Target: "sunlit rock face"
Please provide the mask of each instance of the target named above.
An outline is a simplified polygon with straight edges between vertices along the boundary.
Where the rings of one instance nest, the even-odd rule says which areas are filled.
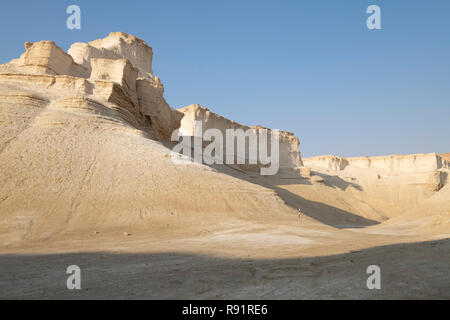
[[[343,183],[350,183],[350,186],[357,186],[357,190],[370,193],[370,201],[376,201],[387,212],[398,210],[405,211],[413,206],[418,205],[441,190],[448,188],[450,168],[449,163],[438,154],[432,153],[428,154],[395,155],[385,156],[344,158],[330,155],[303,159],[304,165],[310,168],[312,172],[334,181],[339,181]]]
[[[213,112],[208,109],[197,104],[194,104],[178,110],[185,115],[181,121],[180,134],[183,136],[196,136],[195,126],[196,122],[201,124],[203,132],[212,129],[218,129],[225,138],[227,134],[227,129],[248,131],[252,129],[257,135],[261,129],[266,129],[268,133],[268,139],[267,148],[270,153],[271,146],[270,140],[273,130],[258,126],[251,126],[243,125],[232,120],[223,117]],[[279,131],[279,159],[276,160],[279,162],[279,175],[289,177],[299,177],[302,164],[301,156],[299,151],[300,143],[298,138],[292,133],[284,131]],[[247,141],[245,152],[245,158],[241,160],[247,164],[249,163],[249,142]],[[261,166],[260,164],[255,166],[241,165],[240,167],[244,169],[258,171]],[[226,158],[228,150],[224,147],[224,159]]]
[[[58,87],[71,91],[76,95],[85,95],[100,102],[110,103],[117,109],[121,109],[125,117],[140,129],[144,128],[153,138],[167,140],[173,131],[179,127],[182,114],[170,108],[164,98],[164,89],[158,77],[153,75],[152,66],[153,51],[146,42],[133,36],[119,32],[114,32],[105,38],[86,43],[75,43],[66,53],[52,41],[44,41],[25,44],[26,52],[19,58],[0,66],[1,78],[24,83],[31,80],[34,86],[43,88]]]
[[[134,36],[119,32],[114,32],[104,39],[100,39],[87,43],[76,43],[72,45],[68,52],[78,64],[82,65],[89,70],[91,69],[90,61],[95,58],[116,60],[121,59],[126,59],[138,70],[140,78],[154,79],[157,78],[153,75],[152,66],[153,52],[151,47],[144,41]]]
[[[105,38],[86,43],[74,43],[66,53],[51,40],[25,44],[26,51],[21,57],[1,66],[0,71],[2,78],[25,83],[31,80],[35,86],[43,88],[62,88],[70,91],[78,97],[82,95],[106,105],[111,103],[113,109],[120,110],[121,117],[134,126],[145,131],[153,138],[159,140],[169,140],[173,132],[178,129],[188,135],[190,128],[197,119],[203,121],[205,129],[212,128],[223,130],[230,127],[246,129],[250,127],[229,120],[196,105],[178,110],[171,109],[164,97],[164,88],[159,78],[153,74],[152,65],[153,52],[151,47],[143,40],[121,32],[114,32]],[[280,131],[280,172],[298,175],[298,168],[302,165],[299,149],[299,140],[291,133]],[[258,126],[251,129],[258,130]]]

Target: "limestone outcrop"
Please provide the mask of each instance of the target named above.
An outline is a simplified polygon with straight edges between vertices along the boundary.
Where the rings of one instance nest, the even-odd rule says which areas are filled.
[[[248,130],[253,130],[257,132],[262,129],[267,129],[269,138],[273,131],[270,129],[259,126],[246,126],[212,112],[207,107],[202,107],[198,104],[194,104],[177,110],[184,114],[184,116],[181,121],[180,131],[180,135],[190,137],[196,137],[195,126],[196,121],[201,122],[203,132],[209,129],[218,129],[225,138],[227,129],[231,129],[235,130],[242,129],[244,132]],[[299,139],[292,133],[284,131],[279,131],[279,168],[280,166],[279,174],[283,177],[300,177],[300,169],[303,165],[299,149],[300,145]],[[244,163],[249,163],[249,149],[247,145],[245,159],[241,159]],[[241,168],[250,170],[255,169],[248,165],[240,165]],[[226,158],[226,150],[224,150],[223,158]]]
[[[311,168],[311,175],[321,175],[329,185],[336,185],[345,189],[349,188],[357,190],[363,194],[370,194],[370,197],[364,196],[365,201],[383,210],[389,216],[394,216],[406,211],[438,193],[442,189],[449,185],[450,169],[447,161],[437,154],[431,153],[429,154],[395,155],[387,156],[345,158],[334,156],[322,156],[303,159],[304,165]]]
[[[376,174],[379,179],[390,177],[395,180],[397,180],[396,184],[406,184],[420,186],[428,186],[429,189],[438,190],[448,183],[449,179],[450,167],[449,162],[436,153],[428,154],[394,155],[387,156],[361,157],[344,158],[333,156],[322,156],[304,159],[305,166],[318,170],[326,170],[330,172],[336,172],[336,174],[345,175],[346,172],[359,171]],[[408,179],[403,179],[408,176]]]
[[[343,170],[348,166],[365,169],[377,169],[402,172],[420,172],[435,171],[441,169],[450,169],[449,162],[445,160],[439,155],[435,153],[428,154],[396,155],[386,156],[364,157],[358,157],[344,158],[331,155],[327,156],[321,156],[304,159],[305,166],[316,167],[338,171]]]
[[[171,108],[164,99],[164,89],[158,77],[153,75],[152,64],[153,51],[143,40],[120,32],[111,33],[107,38],[87,43],[75,43],[66,53],[52,41],[43,41],[25,44],[26,52],[19,58],[0,66],[0,80],[18,83],[26,85],[28,81],[32,81],[34,87],[45,89],[55,89],[70,90],[74,96],[83,96],[108,104],[113,108],[124,109],[122,113],[131,114],[134,120],[130,121],[140,129],[145,130],[157,140],[167,140],[170,136],[171,132],[179,127],[182,114]]]
[[[91,59],[108,59],[113,60],[126,59],[137,69],[139,78],[144,78],[159,81],[156,76],[153,75],[152,65],[153,53],[152,48],[143,40],[131,35],[121,32],[112,32],[109,36],[103,39],[99,39],[88,43],[74,43],[68,51],[68,55],[72,56],[76,63],[80,64],[87,69],[91,71]]]
[[[440,155],[443,160],[447,162],[447,166],[449,166],[450,168],[450,153],[445,153]]]
[[[10,71],[11,72],[27,74],[38,74],[61,75],[67,75],[76,77],[85,78],[89,76],[88,70],[82,66],[74,62],[73,58],[68,54],[66,53],[52,41],[40,41],[42,42],[33,43],[27,42],[25,45],[26,52],[18,59],[14,59],[10,63],[0,66],[0,72]]]
[[[407,264],[428,266],[411,275],[430,274],[436,271],[434,257],[440,258],[436,278],[423,278],[429,286],[402,292],[407,298],[439,283],[439,291],[433,290],[419,297],[446,297],[448,290],[441,276],[448,268],[447,251],[435,240],[448,238],[450,227],[450,191],[448,164],[435,154],[366,158],[321,157],[302,161],[298,139],[292,133],[239,124],[196,104],[176,111],[164,100],[164,87],[151,69],[152,49],[143,41],[123,33],[114,33],[104,39],[72,46],[68,54],[49,41],[28,44],[22,57],[0,66],[0,250],[1,254],[0,298],[16,299],[49,297],[48,292],[73,297],[65,288],[61,276],[68,265],[92,266],[91,274],[99,274],[98,267],[108,266],[96,286],[91,284],[87,298],[116,298],[132,293],[147,299],[149,291],[166,298],[185,296],[223,298],[237,292],[263,297],[278,291],[274,298],[298,296],[298,288],[286,294],[286,278],[312,284],[304,288],[306,297],[317,294],[317,278],[324,275],[325,297],[330,297],[327,283],[348,274],[336,286],[336,296],[341,297],[342,289],[353,283],[352,290],[365,284],[364,270],[370,263],[380,264],[389,271],[386,260],[394,260],[393,266],[403,266],[396,257],[405,250],[406,245],[392,246],[397,243],[414,242],[413,253],[419,252],[416,243],[430,239],[419,248],[432,249],[431,254],[408,257]],[[236,146],[245,139],[245,131],[279,135],[279,151],[274,159],[271,144],[258,145],[258,157],[265,146],[271,152],[270,163],[244,165],[250,159],[249,152],[242,152],[244,164],[205,165],[176,153],[178,144],[170,139],[176,128],[190,141],[198,142],[195,121],[201,122],[204,131],[214,129],[214,138],[239,131]],[[212,265],[210,279],[217,278],[218,269],[223,281],[217,285],[205,278],[204,273],[180,286],[187,273],[201,265]],[[279,174],[262,174],[274,160]],[[123,278],[124,273],[131,275],[119,287],[111,275]],[[394,248],[388,259],[377,247]],[[399,268],[400,280],[409,281],[404,268]],[[210,145],[196,145],[193,149],[205,152]],[[353,295],[373,296],[364,288]],[[116,290],[105,290],[108,280]],[[136,266],[142,266],[141,275],[134,272]],[[273,283],[275,273],[279,275],[278,285]],[[259,269],[268,269],[267,278]],[[255,286],[255,266],[259,285]],[[262,260],[262,268],[253,264]],[[229,286],[231,278],[238,280]],[[357,254],[368,247],[367,253]],[[355,273],[348,269],[353,264]]]
[[[317,167],[334,171],[339,171],[345,169],[349,164],[348,160],[344,158],[336,156],[330,155],[326,155],[328,156],[319,156],[311,158],[307,158],[303,159],[303,163],[308,167]]]

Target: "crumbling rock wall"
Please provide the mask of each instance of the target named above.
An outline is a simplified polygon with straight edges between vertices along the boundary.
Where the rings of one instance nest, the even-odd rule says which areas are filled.
[[[216,128],[224,132],[228,128],[260,131],[261,127],[249,127],[220,116],[196,105],[178,110],[171,109],[164,97],[164,88],[158,77],[153,74],[152,66],[153,50],[143,40],[121,32],[113,32],[108,37],[87,43],[74,43],[67,54],[52,41],[43,41],[25,44],[26,52],[19,58],[0,66],[0,80],[25,86],[32,82],[34,88],[42,90],[64,90],[67,99],[63,99],[52,105],[60,106],[63,102],[71,105],[90,106],[85,108],[75,108],[74,110],[89,110],[98,107],[93,101],[97,101],[104,106],[117,110],[124,120],[142,130],[148,131],[157,140],[169,140],[173,132],[178,129],[185,135],[192,136],[192,126],[196,120],[202,120],[205,129]],[[280,131],[280,173],[297,176],[302,163],[299,151],[299,141],[292,133]]]
[[[304,165],[311,168],[314,171],[321,172],[325,171],[327,175],[349,178],[353,181],[357,175],[360,181],[373,177],[378,181],[380,188],[383,188],[385,182],[389,180],[389,186],[397,185],[402,188],[408,188],[412,186],[419,188],[426,188],[434,191],[438,191],[449,182],[450,167],[448,162],[435,153],[428,154],[395,155],[387,156],[365,157],[342,158],[335,156],[321,156],[303,159]],[[378,184],[371,183],[371,188]]]
[[[201,121],[203,132],[209,129],[219,129],[224,137],[226,137],[226,129],[255,130],[256,133],[261,129],[267,129],[269,137],[273,131],[269,129],[258,126],[249,126],[243,125],[212,112],[206,108],[195,104],[177,110],[185,114],[181,121],[180,136],[195,136],[195,121]],[[280,175],[287,177],[298,177],[300,173],[299,167],[303,166],[299,150],[300,142],[292,133],[284,131],[279,131],[279,155]],[[244,162],[249,163],[249,151],[247,146]],[[270,153],[270,137],[268,139],[268,148]],[[224,157],[226,157],[226,150],[224,150]]]
[[[103,39],[99,39],[88,43],[76,43],[72,45],[68,52],[74,59],[76,63],[82,65],[89,70],[91,69],[91,60],[96,58],[117,60],[120,59],[127,59],[139,72],[138,76],[142,78],[154,79],[157,78],[153,75],[152,66],[153,52],[151,47],[144,41],[134,36],[121,32],[112,32],[109,36]]]

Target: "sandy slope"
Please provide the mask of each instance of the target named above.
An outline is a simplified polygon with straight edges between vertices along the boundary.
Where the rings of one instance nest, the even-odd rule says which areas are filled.
[[[82,231],[87,233],[112,228],[119,228],[133,232],[137,228],[152,232],[175,231],[179,228],[184,233],[199,229],[199,221],[205,224],[218,223],[225,217],[229,219],[238,218],[254,220],[262,219],[283,221],[292,217],[292,209],[285,205],[273,191],[217,172],[208,167],[200,165],[176,165],[171,161],[170,149],[155,141],[145,137],[144,133],[132,128],[113,115],[105,116],[91,112],[53,108],[55,102],[32,107],[26,100],[20,104],[2,104],[2,113],[9,121],[23,123],[10,134],[0,154],[1,237],[3,245],[19,244],[24,241],[34,241],[68,233]],[[26,117],[15,115],[14,110],[34,108]]]

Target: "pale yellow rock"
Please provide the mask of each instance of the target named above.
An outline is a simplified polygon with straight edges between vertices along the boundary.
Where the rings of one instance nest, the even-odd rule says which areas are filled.
[[[203,132],[209,129],[216,129],[220,130],[224,138],[226,137],[226,129],[232,129],[237,130],[242,129],[244,132],[250,130],[255,130],[255,134],[261,129],[267,129],[260,126],[252,126],[252,127],[240,124],[232,120],[227,119],[217,114],[212,112],[208,109],[197,104],[177,109],[185,115],[181,121],[180,135],[185,136],[195,136],[195,121],[201,122]],[[280,131],[279,136],[279,152],[280,156],[279,161],[280,170],[285,172],[285,174],[299,177],[298,172],[295,171],[295,168],[302,166],[302,162],[299,149],[300,145],[299,139],[292,133],[284,131]],[[247,147],[246,151],[245,158],[241,160],[247,164],[249,161],[249,151]],[[270,140],[270,136],[273,132],[268,128],[268,140]],[[239,160],[236,158],[235,163]],[[224,157],[226,157],[226,153],[225,151]]]
[[[109,59],[91,59],[91,72],[90,79],[97,80],[104,80],[116,82],[122,86],[126,92],[131,92],[136,94],[136,82],[138,73],[138,69],[134,67],[128,60],[124,59],[119,59],[115,60]]]
[[[0,72],[9,71],[15,73],[48,74],[55,75],[66,75],[78,77],[87,77],[89,74],[88,70],[82,66],[74,62],[73,58],[56,45],[53,41],[39,41],[41,42],[32,43],[28,42],[25,44],[26,52],[18,59],[13,60],[8,64],[4,65],[0,68]]]
[[[325,182],[324,178],[321,177],[317,175],[313,175],[312,177],[311,175],[311,181],[315,183],[323,183]]]
[[[299,167],[298,170],[301,176],[302,177],[307,178],[311,176],[311,168],[307,167]]]
[[[152,81],[152,80],[141,78],[137,80],[137,90],[139,102],[139,110],[148,120],[156,134],[160,137],[170,139],[172,133],[180,127],[180,122],[184,115],[184,114],[170,107],[164,98],[164,89],[161,83]]]
[[[208,298],[278,299],[319,298],[374,298],[374,293],[364,287],[367,266],[376,263],[384,268],[389,290],[382,290],[376,298],[448,298],[448,241],[441,240],[450,237],[450,207],[449,162],[435,154],[376,157],[343,158],[331,156],[301,159],[298,139],[290,132],[280,132],[280,173],[274,176],[262,177],[250,167],[216,166],[174,162],[170,135],[176,129],[187,135],[193,135],[193,121],[201,120],[207,128],[263,129],[242,125],[196,105],[174,111],[165,101],[163,84],[152,72],[152,49],[141,39],[122,33],[113,33],[104,39],[72,46],[67,55],[51,41],[26,43],[26,52],[19,58],[0,66],[0,258],[2,275],[0,298],[73,298],[73,292],[61,289],[61,275],[66,265],[78,263],[86,274],[99,274],[98,258],[109,259],[104,277],[92,277],[92,289],[83,293],[85,298],[123,298],[126,291],[143,298],[201,299]],[[396,283],[402,278],[413,279],[414,289]]]
[[[319,172],[323,175],[329,176],[331,180],[340,180],[340,184],[356,185],[361,191],[362,199],[371,205],[379,208],[389,216],[397,216],[413,208],[434,195],[438,191],[448,184],[449,171],[446,161],[436,154],[399,155],[368,157],[344,158],[333,156],[323,156],[303,159],[305,165],[311,168],[312,172]]]
[[[180,121],[183,115],[179,112],[170,108],[163,96],[165,90],[158,77],[153,76],[152,65],[153,50],[142,40],[124,33],[116,32],[103,39],[96,40],[87,44],[77,43],[72,46],[67,54],[52,41],[43,41],[35,43],[25,43],[26,51],[20,58],[0,66],[0,78],[10,81],[25,83],[31,79],[35,85],[44,88],[54,87],[68,89],[73,88],[76,95],[91,94],[102,101],[119,105],[128,112],[132,114],[133,119],[129,121],[141,127],[148,127],[154,137],[158,139],[168,139],[171,135],[180,125]]]

